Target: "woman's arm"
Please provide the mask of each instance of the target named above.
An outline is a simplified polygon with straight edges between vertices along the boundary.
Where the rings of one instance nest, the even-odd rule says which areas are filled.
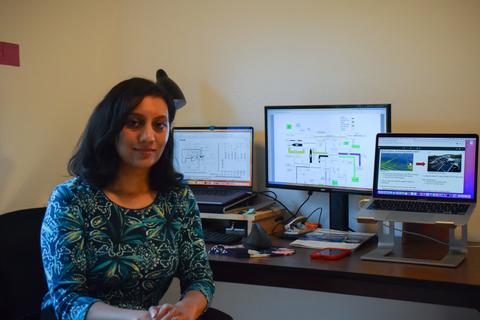
[[[175,304],[175,308],[182,310],[189,310],[191,315],[194,317],[190,319],[197,319],[203,312],[206,308],[208,304],[206,297],[201,292],[197,291],[188,291],[183,298]]]
[[[48,289],[48,299],[45,303],[52,306],[58,319],[84,319],[90,306],[98,300],[88,295],[87,280],[85,275],[86,263],[84,248],[84,219],[80,208],[75,202],[75,195],[69,184],[65,183],[56,187],[50,198],[41,229],[41,252]]]
[[[199,309],[202,313],[210,303],[213,296],[214,290],[213,275],[209,265],[207,252],[206,252],[200,216],[197,204],[190,189],[186,188],[183,193],[182,206],[184,222],[182,228],[182,235],[180,239],[179,250],[179,262],[178,276],[180,280],[182,295],[180,306],[188,306],[192,308]],[[187,300],[183,303],[186,298]]]

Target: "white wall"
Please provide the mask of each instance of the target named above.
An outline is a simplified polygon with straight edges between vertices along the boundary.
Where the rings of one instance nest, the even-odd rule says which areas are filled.
[[[289,1],[285,0],[123,1],[70,1],[0,0],[0,41],[20,43],[21,68],[0,65],[0,213],[23,208],[44,205],[53,186],[66,179],[65,165],[93,107],[114,84],[128,77],[141,76],[153,79],[157,68],[164,68],[182,88],[188,99],[188,105],[179,112],[175,125],[254,125],[256,132],[256,178],[258,190],[263,188],[264,149],[263,105],[283,104],[392,103],[392,129],[397,132],[479,132],[480,41],[480,2],[476,0],[309,0]],[[306,194],[302,192],[280,191],[281,198],[295,210]],[[469,225],[469,239],[480,240],[480,217],[478,208]],[[307,209],[321,204],[328,213],[327,194],[317,194]],[[354,197],[353,209],[359,197]]]

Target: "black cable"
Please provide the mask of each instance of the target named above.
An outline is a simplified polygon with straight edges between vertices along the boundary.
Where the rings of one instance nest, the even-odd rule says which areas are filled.
[[[266,190],[264,191],[260,191],[256,192],[256,193],[264,195],[268,197],[269,196],[265,193],[272,193],[274,196],[274,200],[276,200],[278,198],[276,193],[270,190]]]
[[[259,194],[263,194],[262,195],[267,197],[273,200],[277,203],[281,205],[286,211],[290,216],[290,218],[294,218],[295,216],[282,202],[277,199],[277,196],[275,192],[268,190],[266,191],[259,191],[255,193]],[[267,194],[265,193],[273,193],[274,195],[274,197]]]
[[[278,228],[277,227],[284,224],[283,221],[281,221],[274,225],[274,226],[271,231],[271,234],[275,236],[279,236],[283,234],[283,230],[279,231],[274,231]]]
[[[265,190],[267,191],[259,191],[255,193],[260,194],[269,198],[270,198],[282,206],[287,212],[290,216],[287,220],[283,222],[285,224],[292,220],[293,218],[297,217],[300,210],[308,200],[309,200],[313,193],[314,192],[310,190],[309,189],[307,198],[306,198],[296,211],[297,212],[293,213],[280,201],[279,201],[276,193],[270,190]],[[271,193],[275,196],[273,197],[271,196],[266,193]]]
[[[313,192],[309,190],[308,192],[308,196],[307,197],[303,202],[298,208],[295,213],[294,216],[295,217],[297,216],[300,210],[304,205],[310,198],[312,196]],[[308,217],[307,218],[308,220]]]
[[[444,245],[449,246],[449,243],[436,239],[435,237],[420,233],[409,231],[404,230],[396,227],[394,226],[393,230],[398,231],[407,234],[413,235],[415,236],[424,238],[438,243]],[[384,222],[383,225],[385,227],[389,228],[389,226],[388,224]]]
[[[320,222],[323,211],[323,208],[322,207],[318,207],[310,213],[307,217],[307,220],[318,210],[320,209],[320,211],[318,219],[318,223],[320,226]]]

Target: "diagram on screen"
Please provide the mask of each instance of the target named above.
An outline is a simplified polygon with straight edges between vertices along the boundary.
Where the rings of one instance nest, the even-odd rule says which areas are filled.
[[[380,128],[359,128],[359,121],[354,117],[338,116],[325,123],[331,123],[331,127],[325,126],[321,128],[306,117],[303,121],[292,123],[286,121],[279,124],[278,118],[276,130],[283,132],[283,141],[276,145],[275,151],[278,155],[277,159],[283,159],[282,163],[277,163],[275,175],[281,180],[309,185],[348,186],[355,188],[366,188],[371,187],[372,180],[371,173],[373,172],[374,142],[373,138]]]
[[[184,170],[197,172],[202,170],[202,162],[205,166],[206,165],[203,160],[205,159],[205,155],[203,153],[202,149],[183,149],[182,151],[182,155],[181,159]]]
[[[185,143],[181,146],[180,157],[177,161],[180,161],[182,172],[189,177],[206,178],[214,176],[219,179],[223,178],[228,179],[237,179],[242,180],[249,179],[250,169],[250,150],[247,144],[239,142],[234,142],[222,143],[221,140],[211,139],[212,140],[193,143]]]

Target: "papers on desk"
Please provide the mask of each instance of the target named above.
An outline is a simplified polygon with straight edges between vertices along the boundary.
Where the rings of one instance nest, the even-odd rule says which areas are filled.
[[[354,250],[367,240],[374,236],[374,233],[366,233],[343,231],[327,229],[317,229],[294,241],[289,245],[293,246],[316,249],[329,248],[337,248]]]

